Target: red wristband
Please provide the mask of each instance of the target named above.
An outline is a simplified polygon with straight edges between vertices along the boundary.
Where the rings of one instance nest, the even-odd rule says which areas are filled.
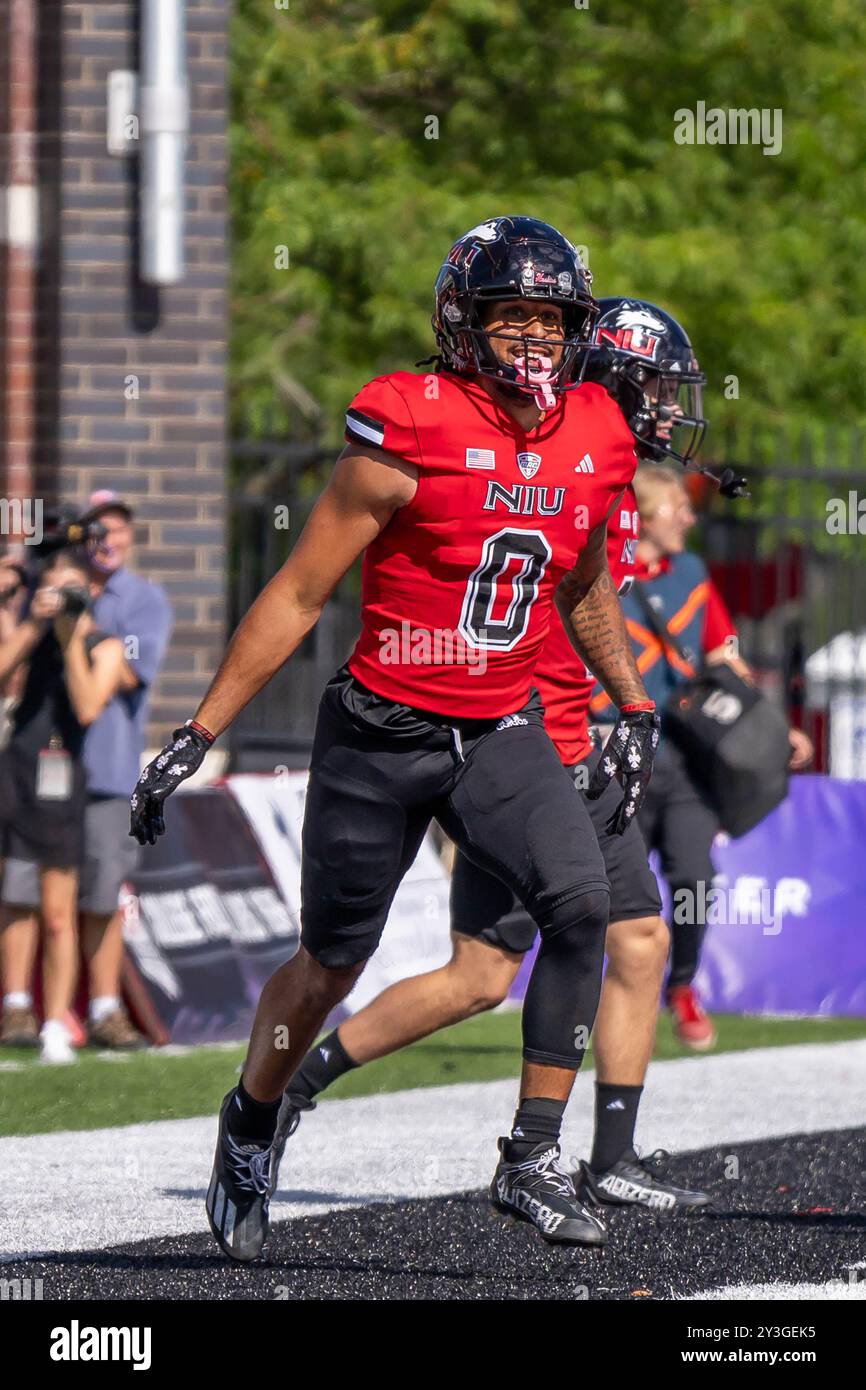
[[[620,712],[626,714],[640,712],[653,712],[657,709],[654,701],[648,700],[648,701],[620,706]]]
[[[196,720],[191,719],[186,721],[186,726],[192,728],[207,740],[208,744],[212,744],[216,736],[212,733]]]

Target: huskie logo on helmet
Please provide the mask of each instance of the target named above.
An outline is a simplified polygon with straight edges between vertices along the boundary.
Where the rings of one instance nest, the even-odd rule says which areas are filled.
[[[490,218],[458,238],[436,277],[436,305],[431,319],[443,368],[462,374],[476,373],[496,381],[502,389],[532,395],[543,407],[553,404],[553,393],[562,392],[577,381],[598,311],[591,289],[591,278],[573,244],[553,227],[534,218],[517,216]],[[563,337],[557,339],[520,334],[492,334],[485,327],[480,311],[483,303],[511,299],[541,300],[558,304],[563,316]],[[490,337],[519,337],[524,351],[511,362],[501,361],[492,348]]]
[[[666,330],[666,324],[654,314],[627,303],[617,314],[614,327],[599,323],[596,336],[598,342],[651,358],[655,357]]]
[[[703,414],[702,391],[706,381],[683,327],[665,311],[646,301],[622,297],[609,297],[598,300],[600,315],[593,332],[593,345],[584,368],[583,379],[602,383],[623,410],[642,457],[657,460],[672,459],[686,465],[697,454],[708,426]]]

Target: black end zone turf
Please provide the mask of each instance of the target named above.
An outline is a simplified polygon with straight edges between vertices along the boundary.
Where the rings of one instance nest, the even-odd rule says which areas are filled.
[[[0,1265],[2,1279],[42,1278],[44,1299],[473,1299],[669,1299],[736,1284],[849,1282],[848,1269],[866,1259],[866,1128],[740,1144],[675,1157],[668,1170],[675,1181],[711,1190],[716,1205],[706,1213],[660,1218],[642,1210],[609,1210],[610,1243],[602,1253],[549,1248],[528,1228],[493,1216],[482,1194],[377,1205],[278,1223],[273,1227],[267,1262],[240,1267],[220,1256],[207,1234],[161,1239],[94,1252],[65,1254]],[[294,1173],[293,1182],[302,1187],[303,1173]]]

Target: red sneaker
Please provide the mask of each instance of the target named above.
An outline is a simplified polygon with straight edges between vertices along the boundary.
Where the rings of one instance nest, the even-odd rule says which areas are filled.
[[[78,1016],[72,1010],[68,1010],[63,1017],[63,1022],[70,1036],[71,1045],[75,1048],[81,1048],[87,1043],[87,1034]]]
[[[675,985],[668,988],[666,995],[666,1003],[672,1014],[674,1032],[679,1041],[690,1048],[701,1051],[712,1049],[716,1041],[716,1031],[710,1018],[701,1006],[695,991],[691,985]]]

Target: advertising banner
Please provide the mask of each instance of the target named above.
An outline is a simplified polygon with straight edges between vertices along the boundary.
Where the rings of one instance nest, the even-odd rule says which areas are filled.
[[[299,936],[297,923],[287,908],[237,802],[224,787],[216,786],[176,794],[166,812],[171,818],[171,834],[162,837],[141,856],[142,867],[132,877],[125,900],[124,944],[146,986],[155,1010],[169,1030],[172,1042],[186,1043],[240,1039],[247,1037],[261,989],[273,970],[295,952]]]

